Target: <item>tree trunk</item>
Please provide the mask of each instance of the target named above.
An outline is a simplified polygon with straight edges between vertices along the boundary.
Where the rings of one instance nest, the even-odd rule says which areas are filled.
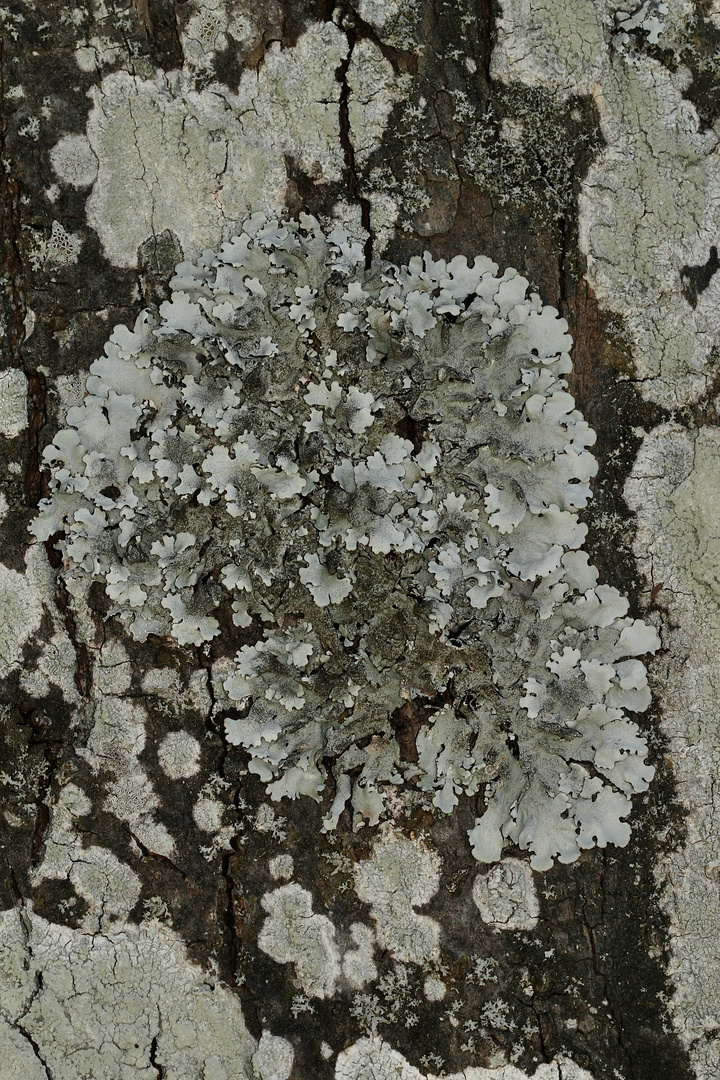
[[[720,1075],[720,824],[715,798],[720,607],[718,379],[718,74],[720,11],[712,1],[654,0],[614,13],[595,0],[542,8],[525,0],[360,0],[352,4],[223,0],[94,0],[82,6],[12,2],[0,10],[2,334],[0,433],[3,451],[0,665],[2,669],[0,1076],[33,1080],[430,1077],[712,1080]]]

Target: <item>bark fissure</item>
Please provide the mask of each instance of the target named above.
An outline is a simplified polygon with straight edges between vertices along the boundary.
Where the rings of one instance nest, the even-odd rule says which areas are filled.
[[[361,225],[368,234],[364,247],[366,269],[372,264],[373,245],[373,235],[371,223],[371,205],[368,199],[362,195],[359,176],[356,165],[355,151],[349,113],[349,104],[351,91],[347,77],[357,39],[357,33],[354,28],[346,26],[344,30],[348,43],[348,52],[336,71],[336,78],[340,85],[340,94],[338,110],[339,126],[339,139],[344,155],[348,194],[352,200],[359,205],[361,213]]]
[[[144,857],[156,860],[168,866],[185,881],[189,880],[189,875],[179,867],[168,857],[152,850],[145,845],[130,828],[129,832],[132,839],[139,849]]]
[[[12,1023],[13,1028],[17,1030],[27,1042],[41,1066],[44,1070],[48,1080],[56,1080],[55,1075],[47,1063],[35,1038],[22,1022],[29,1014],[36,999],[43,989],[43,979],[42,972],[38,967],[34,973],[34,983],[33,988],[21,1014]],[[27,909],[27,902],[21,892],[19,883],[15,871],[11,870],[11,883],[15,898],[15,905],[18,919],[22,932],[26,952],[31,963],[34,958],[31,942],[31,924]]]
[[[242,950],[241,939],[239,938],[236,919],[236,901],[235,886],[230,867],[234,851],[222,855],[222,873],[225,889],[225,904],[223,915],[226,931],[229,960],[228,968],[229,972],[229,985],[236,989],[238,988],[237,967]]]
[[[162,1029],[161,1018],[158,1014],[158,1020],[159,1026],[158,1033],[154,1035],[151,1041],[149,1051],[149,1061],[150,1065],[156,1072],[158,1080],[164,1080],[166,1073],[164,1066],[157,1061],[158,1043],[159,1038]]]

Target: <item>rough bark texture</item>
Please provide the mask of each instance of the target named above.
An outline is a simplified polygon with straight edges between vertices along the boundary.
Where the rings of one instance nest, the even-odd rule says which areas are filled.
[[[670,0],[619,13],[599,0],[559,6],[488,0],[364,0],[361,4],[137,1],[9,2],[0,9],[0,237],[3,368],[0,397],[3,491],[0,662],[3,666],[0,783],[3,872],[0,876],[0,1075],[15,1078],[195,1078],[424,1077],[513,1064],[526,1076],[638,1080],[720,1078],[720,1009],[716,697],[719,637],[717,244],[720,168],[717,145],[720,15],[710,0]],[[245,749],[227,742],[224,720],[240,714],[216,703],[210,671],[256,637],[225,620],[221,635],[197,647],[158,636],[133,640],[97,583],[85,597],[63,578],[56,537],[35,544],[27,531],[50,487],[42,452],[85,394],[85,378],[115,326],[166,300],[174,266],[230,239],[254,211],[342,222],[363,246],[366,261],[484,255],[521,273],[567,321],[573,340],[570,389],[598,441],[585,547],[605,582],[630,599],[630,615],[656,624],[663,646],[650,666],[653,707],[636,717],[656,773],[646,794],[634,798],[628,846],[586,849],[576,862],[531,874],[540,914],[521,929],[497,929],[472,897],[480,868],[467,843],[484,797],[463,795],[450,815],[419,805],[385,825],[355,827],[347,809],[334,832],[321,831],[335,792],[271,803]],[[440,857],[438,883],[402,915],[416,941],[425,916],[440,928],[439,951],[408,961],[357,884],[383,839],[408,846],[407,867]],[[291,880],[310,897],[311,943],[272,944],[272,897]],[[416,737],[436,702],[410,702],[392,718],[404,761],[417,761]],[[366,979],[317,992],[334,951],[357,952]],[[364,952],[352,925],[378,930]],[[167,733],[186,733],[171,762]]]

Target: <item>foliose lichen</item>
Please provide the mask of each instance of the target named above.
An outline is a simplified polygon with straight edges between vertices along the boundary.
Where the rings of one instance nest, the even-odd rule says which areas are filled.
[[[644,764],[647,743],[625,711],[643,712],[651,702],[644,665],[636,657],[660,646],[655,628],[627,616],[628,603],[615,588],[601,584],[581,547],[587,531],[577,515],[591,496],[594,433],[577,410],[564,377],[571,369],[567,325],[512,268],[502,274],[489,258],[434,260],[428,253],[401,267],[379,261],[367,269],[362,249],[339,225],[326,235],[314,217],[278,222],[255,215],[232,241],[176,268],[170,301],[140,315],[133,330],[118,325],[89,375],[86,396],[45,452],[53,490],[31,527],[38,540],[54,539],[74,591],[101,582],[116,614],[136,639],[168,634],[181,644],[204,645],[232,621],[247,641],[213,679],[229,742],[244,747],[272,799],[322,796],[331,760],[336,794],[323,826],[332,830],[350,799],[356,824],[379,822],[391,785],[414,784],[444,813],[451,813],[461,795],[483,792],[487,809],[469,834],[476,859],[494,862],[509,841],[531,851],[535,870],[576,859],[581,848],[628,843],[631,793],[645,790],[654,770]],[[415,751],[402,754],[396,735],[401,710],[420,710]]]

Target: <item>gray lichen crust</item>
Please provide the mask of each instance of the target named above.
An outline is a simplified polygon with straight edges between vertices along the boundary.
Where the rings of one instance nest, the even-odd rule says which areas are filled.
[[[312,216],[281,223],[254,216],[222,251],[179,266],[158,318],[144,311],[132,331],[117,326],[101,358],[92,365],[85,398],[45,452],[53,491],[31,528],[40,541],[56,536],[73,592],[101,581],[117,615],[139,641],[154,633],[199,646],[220,634],[222,617],[246,633],[234,662],[215,664],[216,695],[230,742],[246,748],[271,797],[322,796],[330,758],[337,792],[324,826],[333,829],[350,798],[356,822],[379,822],[389,784],[414,783],[446,814],[462,795],[483,791],[487,808],[470,834],[476,859],[494,862],[509,840],[530,851],[536,870],[576,859],[581,848],[628,843],[630,795],[648,787],[647,744],[624,710],[645,711],[650,701],[644,665],[634,658],[659,646],[655,629],[627,616],[628,602],[612,587],[597,584],[597,573],[581,550],[587,528],[577,520],[591,493],[593,433],[578,411],[563,376],[571,370],[567,325],[512,268],[501,274],[488,258],[412,259],[407,267],[378,262],[366,269],[362,249],[338,226],[327,236]],[[404,709],[420,717],[414,761],[404,760],[395,734]]]

